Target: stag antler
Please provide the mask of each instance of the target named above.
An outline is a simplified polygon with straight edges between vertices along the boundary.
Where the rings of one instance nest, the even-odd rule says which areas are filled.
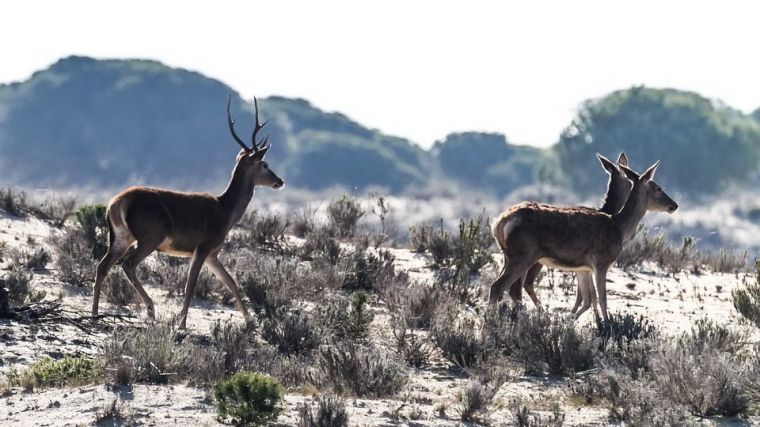
[[[243,141],[239,138],[234,129],[234,121],[231,117],[230,111],[231,95],[232,94],[228,95],[227,109],[227,113],[228,125],[231,133],[234,139],[246,152],[250,153],[254,150],[248,147]],[[255,141],[254,146],[255,148]],[[257,120],[258,123],[258,117]],[[255,130],[254,133],[255,136]]]

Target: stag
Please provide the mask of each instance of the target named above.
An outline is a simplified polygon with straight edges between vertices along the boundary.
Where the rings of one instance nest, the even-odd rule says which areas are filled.
[[[537,262],[547,266],[569,271],[594,273],[603,320],[608,321],[606,294],[606,277],[608,269],[622,251],[623,243],[633,235],[639,223],[647,211],[674,213],[678,206],[653,179],[658,166],[659,160],[640,175],[625,166],[619,167],[633,183],[631,193],[620,212],[609,214],[586,208],[556,206],[527,202],[516,205],[501,214],[494,225],[493,231],[503,248],[504,266],[501,273],[491,286],[489,302],[494,305],[500,300],[506,287],[519,286],[529,269]]]
[[[597,154],[598,160],[609,177],[606,194],[600,212],[611,214],[619,212],[628,198],[632,187],[632,183],[618,166],[628,166],[629,162],[625,153],[621,153],[617,160],[617,165],[604,156]],[[592,277],[589,272],[577,272],[578,284],[575,304],[571,312],[577,319],[593,304],[596,311],[596,301]],[[529,269],[523,281],[522,286],[528,294],[535,305],[540,307],[540,302],[533,288],[534,283],[544,266],[539,261]],[[521,286],[510,286],[510,297],[516,301],[521,299]],[[496,234],[496,238],[501,250],[505,249]]]
[[[92,309],[92,314],[96,316],[102,283],[109,271],[136,241],[136,249],[130,253],[122,263],[122,268],[130,282],[144,302],[149,318],[155,318],[155,311],[153,302],[139,281],[135,273],[137,265],[155,250],[171,255],[191,258],[189,271],[186,279],[184,303],[180,315],[179,327],[185,329],[187,315],[200,269],[205,264],[209,269],[231,292],[238,308],[245,318],[250,317],[235,281],[220,262],[218,256],[223,243],[231,228],[239,222],[251,201],[256,186],[278,189],[285,184],[269,167],[264,158],[270,147],[267,136],[257,143],[257,134],[267,122],[260,123],[257,101],[254,97],[255,115],[255,124],[249,148],[236,133],[230,113],[231,95],[227,103],[227,116],[228,126],[234,141],[242,147],[236,158],[236,162],[229,183],[223,193],[217,196],[205,193],[178,192],[164,189],[145,187],[131,187],[111,198],[107,208],[107,218],[109,229],[109,249],[97,266]]]

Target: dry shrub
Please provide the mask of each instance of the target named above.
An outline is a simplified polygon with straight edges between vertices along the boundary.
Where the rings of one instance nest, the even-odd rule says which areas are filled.
[[[345,195],[339,199],[330,202],[327,208],[328,222],[328,226],[332,231],[334,235],[340,238],[353,238],[356,234],[358,222],[365,214],[358,201]]]
[[[392,396],[399,392],[406,384],[408,380],[408,373],[403,363],[392,354],[378,348],[360,345],[347,341],[339,341],[321,349],[318,357],[317,368],[320,382],[328,385],[340,394],[347,393],[359,397],[372,397],[376,398]]]
[[[345,402],[340,396],[321,396],[318,400],[317,407],[306,405],[301,406],[299,410],[299,418],[298,427],[347,427],[349,418],[345,406]]]
[[[513,330],[514,336],[513,340],[515,344],[512,354],[514,358],[522,363],[529,372],[541,373],[545,372],[552,375],[565,375],[587,370],[594,366],[596,343],[593,335],[590,331],[577,327],[575,323],[569,321],[563,316],[542,311],[533,311],[523,310],[518,315],[516,324]]]
[[[325,332],[323,326],[315,316],[300,310],[289,310],[282,308],[274,312],[262,322],[262,336],[269,343],[276,346],[280,352],[286,355],[308,355],[318,348]]]

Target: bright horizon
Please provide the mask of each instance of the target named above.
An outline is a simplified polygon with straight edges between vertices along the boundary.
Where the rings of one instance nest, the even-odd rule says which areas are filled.
[[[247,99],[276,95],[304,98],[323,110],[340,112],[366,126],[409,139],[427,148],[450,132],[467,131],[503,132],[512,143],[546,147],[556,142],[561,131],[569,124],[582,101],[632,86],[667,87],[697,92],[748,113],[760,107],[760,58],[757,54],[759,5],[748,2],[719,3],[642,1],[625,6],[602,1],[495,4],[483,1],[469,2],[461,8],[454,2],[435,2],[432,8],[421,2],[386,1],[371,4],[345,1],[313,2],[286,1],[257,4],[249,2],[149,2],[109,3],[80,1],[31,1],[3,3],[0,23],[1,84],[23,80],[64,56],[81,55],[102,58],[144,58],[195,71],[227,83]]]

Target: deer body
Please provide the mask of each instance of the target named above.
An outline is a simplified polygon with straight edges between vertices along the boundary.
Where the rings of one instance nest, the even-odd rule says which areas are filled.
[[[606,275],[609,268],[622,251],[623,242],[632,235],[641,219],[648,210],[674,212],[679,206],[652,180],[658,164],[656,163],[640,176],[625,166],[620,167],[634,185],[622,211],[611,215],[587,208],[563,207],[534,203],[523,203],[510,208],[499,217],[494,226],[494,233],[504,253],[505,263],[501,274],[491,286],[489,303],[494,304],[500,300],[505,288],[518,286],[535,263],[548,263],[558,266],[592,272],[596,281],[600,306],[604,320],[608,320],[606,301]]]
[[[591,270],[589,266],[571,266],[563,265],[553,258],[545,257],[532,266],[526,274],[522,285],[536,306],[540,306],[540,302],[533,288],[534,283],[544,265],[554,268],[567,271],[573,271],[577,273],[578,283],[576,301],[571,313],[579,317],[593,304],[596,311],[596,301]],[[599,161],[609,176],[607,188],[603,204],[599,212],[610,214],[619,212],[629,197],[632,187],[632,183],[617,165],[601,155],[597,155]],[[520,286],[510,286],[510,296],[515,300],[521,299]],[[628,166],[628,160],[625,154],[621,152],[617,161],[618,165]],[[500,233],[494,234],[503,252],[504,248],[498,238]],[[498,227],[493,227],[495,232]],[[585,209],[581,207],[577,209]],[[580,307],[580,311],[576,312]]]
[[[108,251],[97,267],[94,291],[92,313],[97,314],[101,286],[108,272],[136,241],[138,246],[121,265],[132,285],[145,303],[149,317],[154,318],[155,314],[153,302],[137,279],[134,268],[155,250],[176,256],[192,257],[185,287],[185,297],[179,327],[184,328],[196,281],[201,268],[205,264],[211,271],[231,292],[239,309],[245,317],[249,316],[235,281],[218,260],[217,256],[230,229],[240,220],[251,201],[256,185],[280,189],[285,183],[270,170],[263,158],[269,147],[265,140],[259,145],[256,141],[256,134],[263,126],[258,123],[258,109],[256,104],[256,125],[252,138],[252,148],[247,147],[234,132],[233,122],[229,115],[229,99],[227,107],[229,127],[235,141],[243,147],[237,157],[235,167],[226,190],[219,196],[202,193],[179,192],[149,187],[131,187],[115,196],[108,204],[107,215],[110,236]]]

